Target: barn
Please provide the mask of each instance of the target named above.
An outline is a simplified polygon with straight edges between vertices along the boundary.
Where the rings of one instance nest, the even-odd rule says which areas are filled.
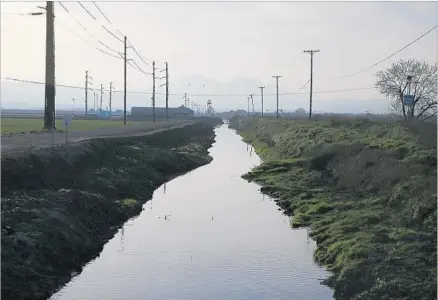
[[[168,107],[168,117],[172,119],[178,119],[190,117],[194,117],[194,111],[186,107],[182,106],[178,107]],[[131,119],[147,119],[152,118],[153,114],[153,107],[131,107]],[[166,112],[166,107],[155,107],[155,115],[157,119],[165,118]]]

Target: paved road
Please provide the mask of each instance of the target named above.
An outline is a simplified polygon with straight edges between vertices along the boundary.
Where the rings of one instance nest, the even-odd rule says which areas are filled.
[[[68,132],[68,143],[73,143],[88,139],[107,137],[116,137],[139,136],[162,130],[173,128],[182,127],[188,124],[192,124],[194,121],[175,121],[177,120],[168,122],[146,123],[137,125],[116,127],[103,127],[88,131],[78,131]],[[23,150],[48,147],[52,146],[52,140],[54,145],[61,145],[66,143],[66,133],[59,133],[42,132],[38,133],[20,134],[1,137],[1,154]]]

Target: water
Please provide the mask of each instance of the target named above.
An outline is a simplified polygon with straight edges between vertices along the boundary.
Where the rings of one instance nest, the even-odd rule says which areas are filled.
[[[153,199],[144,205],[144,211],[137,217],[127,222],[105,246],[99,257],[85,266],[81,274],[75,277],[61,290],[52,296],[51,300],[88,299],[106,299],[111,300],[134,299],[164,300],[179,299],[186,300],[207,299],[276,299],[317,300],[332,299],[332,291],[318,283],[328,274],[312,262],[312,255],[315,245],[308,237],[306,229],[292,230],[289,224],[289,218],[283,215],[273,201],[259,192],[259,186],[245,181],[239,177],[258,164],[260,160],[251,147],[244,143],[238,135],[225,125],[216,129],[216,142],[210,150],[213,162],[167,183],[155,191]]]

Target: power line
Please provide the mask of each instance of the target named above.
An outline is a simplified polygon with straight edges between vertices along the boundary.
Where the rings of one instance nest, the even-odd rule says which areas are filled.
[[[94,5],[99,11],[108,22],[112,25],[112,23],[109,19],[99,7],[96,3],[97,2],[93,1],[92,2]]]
[[[112,32],[103,25],[101,23],[101,25],[105,31],[106,31],[115,38],[120,41],[123,42],[123,40],[118,37]]]
[[[93,46],[89,44],[89,42],[78,35],[73,31],[58,20],[56,18],[55,21],[56,22],[63,27],[73,35],[80,40],[89,46],[109,56],[114,58],[121,59],[120,57],[116,56],[105,51],[97,47],[93,47]],[[111,50],[116,52],[115,50],[111,49]],[[104,45],[103,42],[102,44]]]
[[[145,60],[142,56],[135,48],[131,42],[130,41],[130,46],[133,50],[134,52],[147,66],[152,67],[149,63],[145,61]]]
[[[94,5],[99,11],[102,15],[108,22],[110,24],[114,26],[114,25],[106,15],[103,11],[97,4],[95,1],[92,1],[92,2]],[[120,39],[104,26],[102,24],[102,26],[106,31],[112,35],[117,39],[123,42],[121,39]],[[121,31],[116,28],[113,28],[123,37],[125,36]]]
[[[77,1],[77,2],[88,14],[89,15],[95,20],[97,21],[95,17],[88,11],[80,1]]]
[[[368,70],[369,69],[374,67],[387,60],[415,43],[427,35],[431,32],[438,27],[437,25],[432,28],[414,40],[408,44],[392,54],[385,58],[361,70],[354,73],[349,74],[341,77],[338,79],[341,79],[353,76]]]
[[[106,31],[116,39],[121,42],[123,43],[124,41],[118,37],[112,32],[102,24],[99,23],[105,31]],[[98,22],[96,18],[89,12],[81,2],[77,1],[80,5],[88,14],[89,15],[97,22]],[[95,6],[97,6],[96,3]]]
[[[141,61],[150,67],[152,66],[148,63],[134,46],[131,42],[129,42],[130,46],[138,57],[139,57]],[[95,1],[91,1],[97,9],[108,22],[109,23],[114,26],[114,25],[100,7],[99,7]],[[100,24],[105,31],[121,42],[125,42],[121,39],[110,30],[102,24]],[[89,15],[96,21],[98,20],[79,2],[78,2],[84,10],[86,10]],[[125,36],[121,31],[116,28],[116,32],[117,31],[123,36]],[[141,72],[145,73],[141,68],[137,66],[141,71]]]
[[[116,56],[109,53],[99,48],[96,48],[97,50],[105,54],[114,58],[121,59],[121,57]]]
[[[330,90],[315,92],[313,93],[318,94],[337,93],[342,92],[355,91],[372,90],[376,88],[372,87],[363,87],[361,88],[355,88],[334,90]],[[191,94],[190,97],[247,97],[247,94]],[[2,77],[2,79],[7,80],[26,83],[37,84],[45,84],[44,82],[25,80],[15,78],[7,77]],[[61,84],[56,84],[57,87],[62,87],[76,89],[84,89],[84,86],[77,86]],[[279,95],[304,95],[309,94],[306,92],[289,92],[285,93],[279,93]],[[153,92],[139,91],[132,90],[126,92],[133,94],[144,94],[151,95]],[[184,93],[169,93],[169,95],[176,96],[184,96]],[[264,96],[275,96],[278,94],[274,93],[275,94],[264,94]],[[121,90],[113,90],[114,93],[119,93],[124,92]],[[165,93],[155,93],[158,95],[165,95]],[[109,91],[108,89],[104,89],[104,91]]]
[[[136,70],[137,70],[142,73],[149,76],[153,74],[150,74],[152,73],[146,72],[138,66],[139,65],[135,62],[136,61],[131,59],[130,62],[134,63],[135,67],[128,62],[127,61],[128,65],[129,65]]]
[[[31,16],[44,15],[44,12],[40,12],[24,13],[15,13],[1,12],[0,14],[3,15],[14,15],[27,16]]]
[[[79,26],[91,36],[93,40],[97,42],[113,52],[114,52],[118,54],[121,53],[117,51],[104,43],[95,37],[86,27],[73,16],[65,6],[63,3],[59,2],[58,2],[61,6]],[[101,52],[105,53],[106,52],[101,50],[97,49]],[[114,57],[116,57],[113,55],[109,55]]]
[[[297,90],[300,91],[304,89],[310,81],[310,79],[299,89]]]

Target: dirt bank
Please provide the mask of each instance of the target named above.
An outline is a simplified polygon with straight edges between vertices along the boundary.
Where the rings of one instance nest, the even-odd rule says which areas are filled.
[[[213,123],[198,123],[149,135],[123,138],[111,138],[88,140],[65,147],[47,148],[14,155],[2,155],[2,256],[1,275],[2,299],[46,299],[60,286],[70,280],[72,272],[78,272],[85,263],[98,255],[105,244],[125,221],[140,212],[144,203],[151,198],[153,191],[160,185],[174,177],[210,162],[208,150],[214,140]]]
[[[251,142],[264,161],[261,165],[242,177],[262,184],[262,192],[273,196],[286,214],[293,215],[292,227],[310,226],[312,237],[318,244],[314,259],[334,274],[324,283],[334,289],[334,298],[342,300],[368,300],[372,299],[387,300],[428,300],[437,298],[436,254],[437,244],[437,185],[436,124],[414,123],[409,124],[376,122],[368,120],[323,120],[318,122],[238,119],[230,121],[231,127],[236,128],[246,141]]]

